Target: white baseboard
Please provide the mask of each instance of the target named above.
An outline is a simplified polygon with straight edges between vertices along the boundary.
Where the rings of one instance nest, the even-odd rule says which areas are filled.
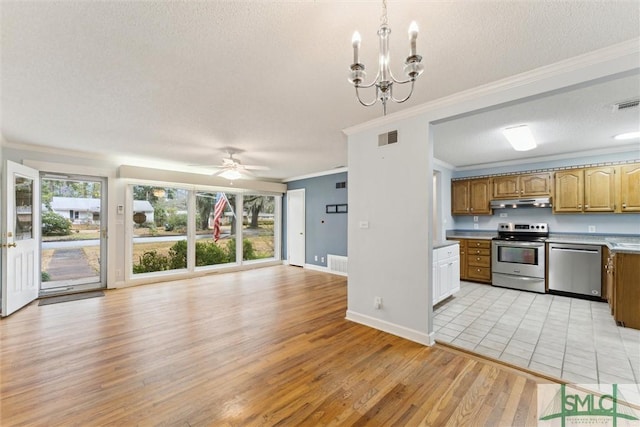
[[[425,345],[430,346],[434,344],[433,333],[429,334],[412,329],[399,325],[348,310],[347,309],[346,319],[379,330]]]
[[[331,273],[331,272],[327,267],[323,266],[316,265],[312,264],[305,264],[304,267],[306,269],[324,272],[327,273]]]

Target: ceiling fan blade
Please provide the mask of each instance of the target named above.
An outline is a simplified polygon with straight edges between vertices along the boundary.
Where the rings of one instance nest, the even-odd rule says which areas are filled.
[[[245,169],[250,170],[269,170],[270,168],[266,166],[254,165],[242,165]]]

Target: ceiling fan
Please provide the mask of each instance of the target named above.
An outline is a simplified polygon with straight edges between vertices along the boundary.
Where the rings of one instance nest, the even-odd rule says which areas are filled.
[[[211,175],[214,176],[220,176],[229,180],[240,179],[245,175],[255,176],[251,171],[262,170],[269,170],[269,168],[265,166],[251,165],[244,165],[237,159],[233,157],[235,153],[231,152],[227,152],[228,156],[222,159],[222,164],[218,165],[192,165],[194,166],[218,168],[218,170]]]

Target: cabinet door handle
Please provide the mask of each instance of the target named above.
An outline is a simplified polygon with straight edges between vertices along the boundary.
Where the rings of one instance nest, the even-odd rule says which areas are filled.
[[[470,211],[473,211],[473,208],[470,208]]]
[[[586,206],[585,204],[585,208],[588,209],[589,207],[588,203]]]
[[[582,208],[582,204],[580,204],[579,203],[578,208]]]
[[[627,207],[626,203],[623,203],[622,206],[623,209],[626,209]]]
[[[479,260],[482,258],[478,257],[476,259],[477,261],[481,261]]]

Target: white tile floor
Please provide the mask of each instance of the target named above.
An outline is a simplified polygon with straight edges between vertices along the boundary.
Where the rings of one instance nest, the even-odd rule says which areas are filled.
[[[468,282],[461,282],[461,290],[453,297],[437,305],[434,310],[434,328],[437,341],[449,343],[488,356],[574,383],[585,384],[607,383],[628,384],[640,384],[640,330],[618,327],[611,316],[607,303],[506,289]]]

